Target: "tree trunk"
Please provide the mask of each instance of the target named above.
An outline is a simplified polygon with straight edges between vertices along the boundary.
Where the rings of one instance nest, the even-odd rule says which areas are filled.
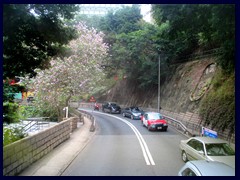
[[[70,98],[71,100],[71,95],[69,95],[66,99],[65,103],[65,107],[68,107],[69,103]]]
[[[58,122],[61,122],[63,119],[63,109],[62,111],[63,108],[62,107],[58,107]]]

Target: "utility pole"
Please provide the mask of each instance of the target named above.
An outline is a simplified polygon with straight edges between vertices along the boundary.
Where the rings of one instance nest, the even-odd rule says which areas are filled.
[[[159,68],[158,73],[158,84],[159,82],[158,87],[158,112],[160,112],[160,52],[159,54],[159,60],[158,65],[159,63],[159,67],[158,70]]]

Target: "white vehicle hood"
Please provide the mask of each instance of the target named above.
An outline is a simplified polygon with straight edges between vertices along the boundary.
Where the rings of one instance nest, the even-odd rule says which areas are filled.
[[[234,168],[235,168],[235,156],[208,156],[208,158],[209,160],[222,162]]]

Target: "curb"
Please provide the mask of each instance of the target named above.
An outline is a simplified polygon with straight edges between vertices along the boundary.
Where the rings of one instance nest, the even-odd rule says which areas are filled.
[[[90,132],[94,132],[96,128],[96,124],[95,119],[93,116],[92,123],[90,128]]]

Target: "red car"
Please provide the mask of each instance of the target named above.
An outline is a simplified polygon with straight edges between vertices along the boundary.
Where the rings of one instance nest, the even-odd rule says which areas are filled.
[[[160,113],[154,112],[145,112],[141,118],[142,124],[147,127],[149,131],[152,130],[160,130],[167,131],[168,126],[167,122]]]

